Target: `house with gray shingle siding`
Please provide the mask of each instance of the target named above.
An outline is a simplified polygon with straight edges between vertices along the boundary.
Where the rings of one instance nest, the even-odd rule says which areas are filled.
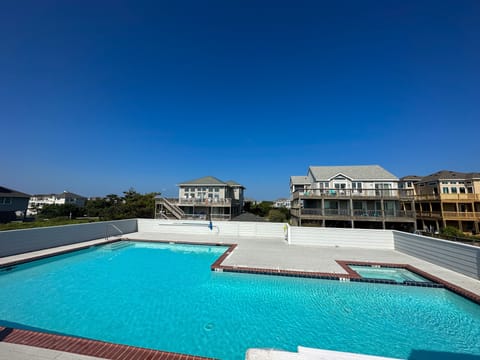
[[[399,179],[394,175],[378,165],[364,165],[360,166],[310,166],[306,176],[291,176],[290,183],[292,205],[291,212],[293,225],[310,226],[362,228],[395,229],[413,231],[415,227],[414,211],[405,211],[401,205],[401,201],[408,195],[399,189]]]
[[[27,210],[30,195],[6,187],[0,186],[0,222],[7,222],[12,221],[16,219],[16,212],[19,211],[25,215]]]
[[[171,212],[177,213],[176,218],[197,219],[231,220],[234,217],[240,215],[243,210],[244,204],[244,193],[245,187],[233,180],[224,181],[212,176],[203,177],[183,182],[177,185],[179,189],[178,199],[170,199],[166,202],[159,198],[156,202],[156,218],[162,218],[165,213],[168,217],[168,207],[173,208]],[[175,208],[182,210],[175,212]]]

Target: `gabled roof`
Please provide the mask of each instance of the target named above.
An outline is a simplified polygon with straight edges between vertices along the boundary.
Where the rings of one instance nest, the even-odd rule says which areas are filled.
[[[219,185],[226,186],[239,187],[243,187],[242,185],[232,180],[225,182],[215,177],[211,176],[207,176],[187,181],[180,183],[179,186],[184,185],[202,185],[209,186],[214,185],[218,186]]]
[[[32,196],[31,195],[24,193],[11,189],[1,186],[0,187],[0,196],[3,197],[22,198],[29,198]]]
[[[232,221],[236,221],[255,222],[265,222],[267,221],[263,218],[257,215],[247,212],[245,212],[233,218],[232,217]]]
[[[309,169],[316,181],[329,180],[338,175],[342,175],[353,180],[383,180],[398,181],[398,178],[394,175],[378,165],[361,165],[359,166],[310,166]]]
[[[181,183],[178,185],[226,185],[226,183],[213,176],[207,176],[203,177],[187,181]]]
[[[423,182],[426,182],[442,180],[463,180],[476,179],[480,179],[480,173],[465,173],[446,170],[442,170],[424,177],[420,180]]]
[[[36,197],[47,197],[66,198],[66,197],[73,198],[81,198],[88,199],[85,197],[68,191],[64,191],[64,192],[57,194],[53,193],[49,194],[35,194],[31,196]]]
[[[85,198],[85,197],[71,192],[65,191],[63,193],[56,195],[57,197],[62,198],[68,198],[66,197],[73,198]]]
[[[226,181],[227,184],[232,187],[240,187],[244,188],[244,186],[233,180],[230,180]]]
[[[290,179],[290,183],[294,185],[303,185],[310,184],[310,181],[307,176],[291,176]]]
[[[405,176],[401,178],[400,177],[400,181],[420,181],[422,178],[422,176],[412,175],[408,175],[406,176]]]

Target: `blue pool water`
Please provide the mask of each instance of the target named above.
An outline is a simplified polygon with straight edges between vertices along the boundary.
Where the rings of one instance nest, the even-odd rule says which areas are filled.
[[[104,246],[85,250],[18,266],[8,271],[0,271],[0,325],[23,327],[149,348],[227,359],[244,359],[246,349],[253,347],[282,349],[295,352],[297,345],[402,358],[407,358],[417,350],[480,355],[480,306],[442,289],[256,275],[212,272],[209,267],[226,249],[220,247],[134,243],[130,246],[113,251]]]

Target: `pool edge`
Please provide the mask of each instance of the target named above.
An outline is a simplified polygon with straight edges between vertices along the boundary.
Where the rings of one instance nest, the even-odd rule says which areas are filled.
[[[214,360],[211,358],[163,351],[112,343],[108,342],[77,337],[52,334],[47,333],[0,326],[0,342],[4,342],[13,344],[30,346],[70,353],[108,359],[131,359],[136,358],[141,359],[160,360]]]

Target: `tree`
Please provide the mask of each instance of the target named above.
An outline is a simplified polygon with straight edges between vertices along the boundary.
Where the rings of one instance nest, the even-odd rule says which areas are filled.
[[[38,216],[40,218],[50,218],[69,217],[73,218],[83,216],[85,213],[85,209],[72,204],[49,204],[51,205],[46,205],[39,211]]]
[[[267,201],[261,201],[263,202],[253,205],[249,206],[247,210],[246,208],[245,211],[247,211],[256,215],[263,217],[267,216],[267,215],[271,209],[273,204],[273,202]]]
[[[124,195],[122,207],[123,212],[122,213],[123,218],[153,218],[154,216],[155,196],[159,193],[148,193],[143,195],[138,193],[131,187],[128,191],[124,192]]]
[[[287,219],[286,214],[279,209],[271,209],[268,214],[268,220],[271,222],[285,222]]]

